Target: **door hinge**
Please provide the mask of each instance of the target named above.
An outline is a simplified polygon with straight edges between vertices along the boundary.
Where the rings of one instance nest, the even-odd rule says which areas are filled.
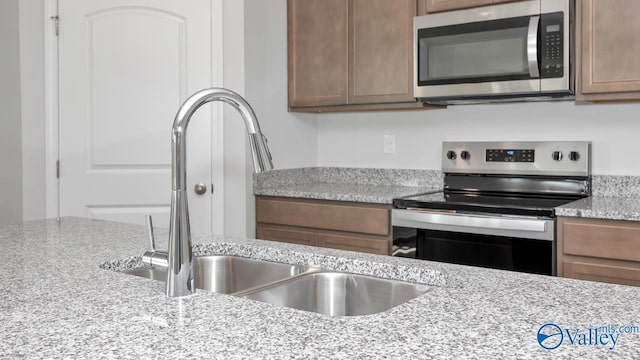
[[[55,35],[58,36],[59,36],[59,16],[57,15],[56,15],[49,17],[54,21],[55,31]]]
[[[58,159],[56,162],[56,178],[60,179],[60,162]]]

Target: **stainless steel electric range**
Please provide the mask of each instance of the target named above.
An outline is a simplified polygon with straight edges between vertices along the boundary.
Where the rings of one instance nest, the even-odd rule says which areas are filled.
[[[591,185],[590,160],[590,143],[585,141],[546,142],[444,142],[442,150],[442,168],[444,175],[444,191],[436,193],[394,199],[392,212],[393,240],[392,255],[405,257],[548,275],[556,275],[555,207],[589,196]]]

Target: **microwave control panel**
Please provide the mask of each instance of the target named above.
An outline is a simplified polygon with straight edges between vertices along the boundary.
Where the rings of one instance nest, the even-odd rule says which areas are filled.
[[[569,54],[564,54],[564,35],[563,12],[542,14],[540,18],[540,26],[541,42],[540,47],[541,51],[540,58],[541,78],[552,78],[563,77],[564,73],[564,57]]]

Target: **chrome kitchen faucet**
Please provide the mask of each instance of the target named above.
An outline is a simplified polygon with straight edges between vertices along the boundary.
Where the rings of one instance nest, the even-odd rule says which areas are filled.
[[[233,91],[223,88],[211,88],[199,91],[192,95],[182,104],[177,113],[173,124],[171,141],[172,151],[172,192],[170,222],[168,252],[156,251],[153,239],[153,231],[150,217],[147,217],[149,234],[152,249],[144,254],[143,262],[148,265],[167,266],[166,293],[167,297],[176,297],[189,295],[195,293],[194,270],[186,187],[186,131],[190,120],[195,111],[208,102],[219,101],[232,105],[241,115],[246,125],[253,162],[254,172],[259,173],[273,169],[272,158],[267,146],[267,139],[261,132],[257,118],[252,108],[243,97]]]

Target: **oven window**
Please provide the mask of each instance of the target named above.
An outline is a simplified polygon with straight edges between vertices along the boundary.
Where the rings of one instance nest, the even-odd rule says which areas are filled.
[[[418,51],[419,72],[418,77],[419,85],[430,85],[464,83],[503,80],[521,80],[530,78],[527,53],[527,41],[529,17],[516,18],[490,21],[485,22],[424,29],[419,30]]]
[[[417,229],[416,257],[421,259],[468,265],[531,273],[552,275],[554,258],[553,241],[537,240],[455,232]]]

